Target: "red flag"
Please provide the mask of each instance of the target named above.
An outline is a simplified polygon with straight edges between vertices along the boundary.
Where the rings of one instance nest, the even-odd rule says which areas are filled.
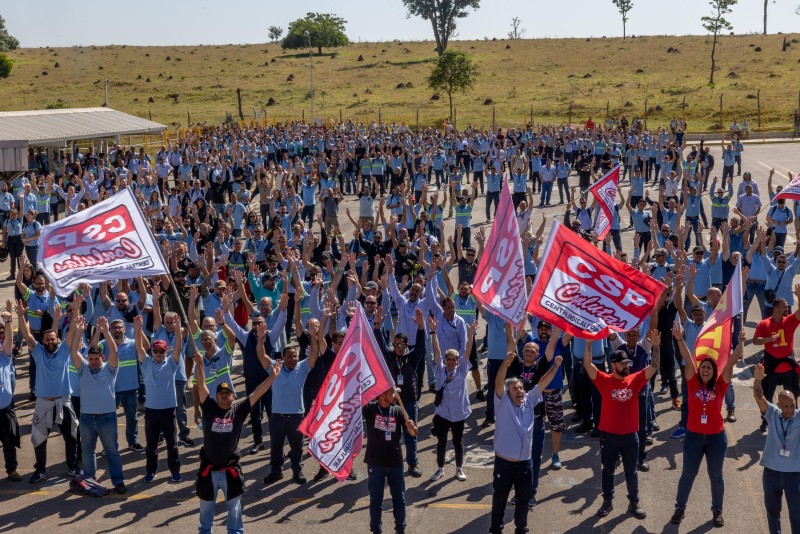
[[[719,370],[724,367],[731,352],[733,319],[735,316],[743,313],[741,262],[736,265],[734,273],[721,299],[709,318],[706,322],[698,335],[695,345],[694,357],[698,363],[709,357],[715,360]]]
[[[592,185],[589,190],[593,195],[600,208],[598,216],[595,222],[594,230],[598,240],[603,240],[608,232],[610,228],[616,203],[615,200],[617,194],[619,177],[620,166],[617,165],[603,177]]]
[[[610,331],[623,332],[638,326],[651,312],[658,298],[665,287],[662,283],[598,250],[558,222],[554,221],[542,258],[544,259],[536,279],[527,308],[528,312],[576,337],[596,340],[607,336]]]
[[[486,244],[485,250],[480,260],[472,290],[475,297],[483,306],[491,310],[506,321],[514,325],[520,324],[525,316],[525,307],[527,296],[522,246],[518,224],[511,197],[507,184],[503,184],[495,220]]]
[[[798,173],[790,182],[786,187],[782,189],[780,193],[779,193],[773,198],[773,202],[782,199],[800,201],[800,173]]]
[[[334,362],[308,414],[298,429],[310,438],[309,452],[327,470],[340,481],[345,480],[351,471],[354,458],[361,452],[363,437],[362,407],[382,393],[394,386],[394,382],[374,338],[372,329],[359,304]]]

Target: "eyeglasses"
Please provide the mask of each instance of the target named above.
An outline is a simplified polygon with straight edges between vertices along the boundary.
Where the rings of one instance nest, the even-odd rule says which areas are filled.
[[[397,342],[391,344],[393,345],[391,346],[396,347],[403,347],[407,344],[401,342],[399,343],[395,343]]]
[[[153,354],[162,354],[166,353],[166,350],[164,349],[152,349]]]
[[[365,301],[365,305],[376,305],[377,303],[378,302],[372,301]]]
[[[124,303],[128,302],[128,299],[115,299],[115,302],[118,303]]]

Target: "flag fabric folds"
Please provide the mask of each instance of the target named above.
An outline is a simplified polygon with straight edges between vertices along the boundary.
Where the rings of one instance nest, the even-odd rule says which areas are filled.
[[[619,164],[589,188],[589,190],[593,195],[599,207],[599,212],[595,222],[594,228],[595,234],[598,240],[603,240],[610,229],[612,219],[615,208],[619,177],[620,167]]]
[[[741,261],[736,266],[734,273],[722,297],[698,335],[695,345],[695,358],[698,363],[709,357],[716,360],[717,368],[722,369],[726,364],[732,349],[733,318],[743,313]]]

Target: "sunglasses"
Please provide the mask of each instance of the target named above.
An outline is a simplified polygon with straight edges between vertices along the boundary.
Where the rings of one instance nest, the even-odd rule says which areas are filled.
[[[392,346],[395,347],[403,347],[407,344],[403,343],[392,343]]]

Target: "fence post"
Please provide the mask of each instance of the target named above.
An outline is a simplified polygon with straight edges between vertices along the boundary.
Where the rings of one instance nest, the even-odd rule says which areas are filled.
[[[648,100],[646,97],[644,107],[644,115],[643,119],[645,131],[647,128],[647,116],[648,104]]]
[[[455,106],[453,109],[453,125],[452,123],[453,128],[457,128],[457,109]]]
[[[568,125],[571,125],[572,113],[572,109],[573,103],[574,102],[570,101],[568,109]]]
[[[610,116],[610,103],[611,102],[607,101],[606,112],[606,118],[609,118]]]
[[[533,107],[531,103],[530,110],[530,121],[531,129],[533,126]]]
[[[340,123],[344,121],[343,120],[342,111],[340,107],[339,112],[339,121]]]
[[[418,134],[420,130],[419,121],[419,107],[417,107],[416,110],[416,130]]]
[[[494,132],[496,129],[496,109],[494,103],[492,106],[492,131]]]
[[[719,99],[720,100],[719,107],[719,115],[721,131],[724,137],[725,128],[724,126],[723,115],[723,93],[721,93]]]
[[[685,116],[686,100],[686,96],[684,93],[683,98],[682,105],[682,120],[685,124]]]
[[[380,126],[382,122],[382,111],[380,107],[379,106],[378,113],[378,126]]]

